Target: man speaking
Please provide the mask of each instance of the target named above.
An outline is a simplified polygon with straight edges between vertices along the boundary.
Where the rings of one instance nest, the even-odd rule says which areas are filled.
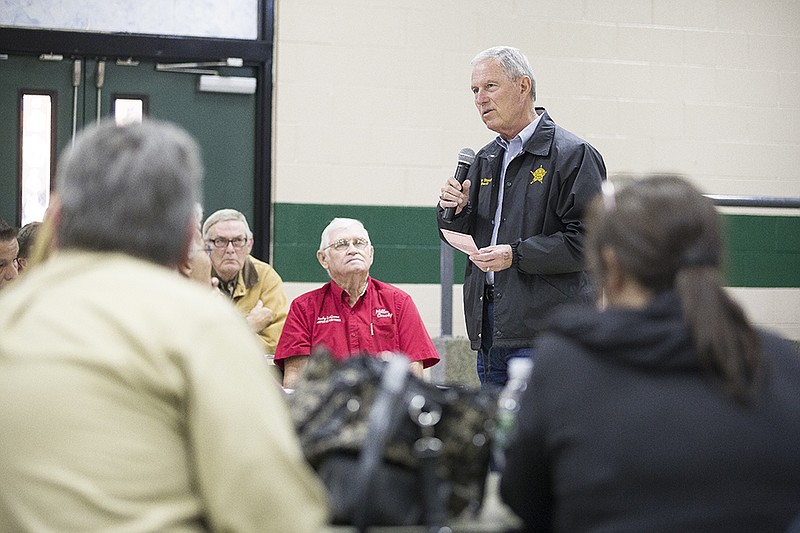
[[[497,138],[479,150],[463,184],[453,177],[442,187],[437,212],[438,227],[471,235],[480,251],[469,256],[464,279],[464,306],[467,332],[473,349],[478,352],[477,369],[481,383],[503,385],[507,379],[507,362],[514,357],[532,357],[530,345],[554,306],[567,302],[591,301],[593,294],[582,260],[584,241],[583,215],[585,207],[599,191],[606,172],[602,157],[591,145],[556,124],[544,108],[536,108],[535,77],[526,58],[518,49],[504,46],[481,51],[472,61],[471,87],[480,117],[488,128],[498,134]],[[452,222],[443,217],[448,208],[455,208]]]

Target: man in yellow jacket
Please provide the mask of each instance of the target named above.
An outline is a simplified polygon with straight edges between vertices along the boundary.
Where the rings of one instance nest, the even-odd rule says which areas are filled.
[[[213,270],[212,275],[219,279],[219,290],[228,297],[245,317],[252,330],[257,333],[263,344],[265,353],[274,354],[288,311],[288,300],[283,289],[282,279],[270,265],[255,258],[250,255],[253,244],[253,236],[246,218],[241,212],[231,209],[221,209],[211,214],[204,223],[202,230],[204,240],[209,244],[211,250],[210,254]]]

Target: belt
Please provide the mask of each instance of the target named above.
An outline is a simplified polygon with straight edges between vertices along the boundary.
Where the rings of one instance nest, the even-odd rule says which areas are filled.
[[[494,301],[494,289],[493,285],[487,285],[489,284],[485,285],[484,286],[484,291],[483,295],[486,302],[490,302],[490,303]]]

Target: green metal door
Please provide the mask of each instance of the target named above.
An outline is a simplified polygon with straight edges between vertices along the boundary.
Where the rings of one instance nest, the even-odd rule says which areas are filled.
[[[199,74],[159,71],[153,62],[119,62],[79,59],[80,69],[77,87],[73,86],[74,60],[44,60],[31,56],[9,56],[0,62],[0,216],[12,224],[20,224],[20,160],[21,154],[20,95],[25,92],[45,92],[52,95],[55,145],[58,154],[69,144],[72,136],[73,112],[77,131],[98,120],[98,98],[101,119],[110,116],[114,99],[118,97],[140,97],[146,104],[146,116],[174,122],[191,132],[200,145],[206,172],[204,187],[204,207],[206,214],[223,207],[238,209],[253,221],[256,139],[256,98],[254,94],[236,94],[198,91]],[[253,69],[243,67],[219,72],[247,77],[254,77]],[[102,76],[98,76],[98,68],[102,65]]]
[[[72,122],[73,94],[77,94],[78,100],[77,105],[83,107],[83,92],[75,93],[72,86],[72,75],[73,65],[71,61],[53,61],[30,57],[20,57],[8,56],[0,60],[0,216],[10,224],[19,226],[21,197],[19,180],[20,168],[21,133],[20,116],[21,95],[25,92],[42,92],[51,94],[56,128],[53,134],[55,141],[53,156],[69,142]]]

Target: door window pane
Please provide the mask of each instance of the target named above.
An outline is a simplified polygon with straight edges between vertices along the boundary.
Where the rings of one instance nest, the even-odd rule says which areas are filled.
[[[24,225],[32,221],[41,221],[49,202],[52,167],[53,139],[53,113],[52,96],[48,94],[22,94],[21,114],[22,133],[21,144],[21,224]]]
[[[146,101],[145,97],[120,97],[116,96],[112,98],[113,111],[116,124],[121,125],[132,123],[141,123],[146,113]]]

